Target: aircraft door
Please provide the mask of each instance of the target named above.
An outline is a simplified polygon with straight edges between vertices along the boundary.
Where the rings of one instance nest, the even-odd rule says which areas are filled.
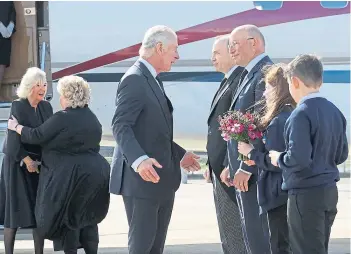
[[[35,66],[41,68],[46,72],[48,84],[47,100],[52,98],[52,86],[51,69],[49,43],[49,30],[48,7],[48,2],[24,1],[14,1],[16,12],[16,31],[13,35],[12,40],[11,61],[10,66],[6,68],[3,82],[0,92],[12,100],[17,98],[16,93],[16,89],[27,68]]]

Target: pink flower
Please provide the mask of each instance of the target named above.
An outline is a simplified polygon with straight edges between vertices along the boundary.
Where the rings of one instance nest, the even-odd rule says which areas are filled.
[[[256,139],[256,133],[252,131],[249,130],[248,133],[249,138],[253,140]]]
[[[261,132],[257,130],[255,132],[256,137],[260,139],[260,138],[264,137],[263,136],[262,132]]]
[[[244,130],[244,126],[241,124],[237,124],[239,123],[235,124],[234,125],[234,133],[239,134],[243,132]]]
[[[251,122],[255,121],[254,120],[253,114],[252,116],[251,114],[247,112],[244,116]]]
[[[253,124],[249,124],[248,129],[250,131],[254,131],[256,128],[257,127]]]
[[[221,135],[225,141],[229,141],[230,140],[230,136],[226,133],[222,133]]]

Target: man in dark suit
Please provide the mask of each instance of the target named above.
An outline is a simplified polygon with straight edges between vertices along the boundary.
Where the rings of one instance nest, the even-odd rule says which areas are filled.
[[[222,247],[224,254],[241,253],[246,253],[242,233],[240,215],[236,200],[236,193],[234,188],[229,187],[220,180],[220,175],[222,171],[228,164],[228,160],[226,155],[227,149],[227,142],[224,141],[219,130],[218,116],[229,110],[231,104],[233,93],[237,88],[240,76],[244,68],[236,65],[232,57],[230,56],[228,47],[229,43],[229,35],[217,37],[214,43],[212,51],[212,62],[216,70],[225,74],[225,75],[215,95],[212,102],[208,119],[208,126],[207,149],[209,172],[212,179],[214,190],[214,197],[218,223]]]
[[[173,107],[165,92],[162,82],[157,76],[161,72],[169,71],[172,65],[179,57],[177,50],[178,46],[176,34],[170,28],[163,26],[156,26],[149,29],[146,33],[140,49],[140,57],[132,67],[123,76],[117,88],[116,109],[112,123],[113,133],[117,143],[113,156],[110,187],[111,193],[123,196],[129,227],[129,236],[128,245],[130,254],[162,254],[173,207],[175,192],[179,188],[181,176],[180,166],[189,171],[197,170],[201,168],[197,161],[199,157],[185,150],[173,141]]]
[[[265,84],[263,79],[264,67],[273,64],[269,57],[265,53],[265,42],[264,37],[258,28],[252,25],[244,25],[233,30],[230,36],[230,45],[229,43],[230,52],[236,63],[236,64],[245,68],[241,76],[238,88],[234,94],[230,110],[239,110],[243,112],[250,111],[261,111],[257,106],[257,102],[261,100],[265,88]],[[229,168],[230,174],[237,192],[237,198],[244,227],[244,238],[248,252],[254,254],[270,254],[269,233],[266,212],[261,217],[259,214],[259,209],[257,197],[257,186],[258,170],[256,166],[248,166],[244,163],[238,161],[238,143],[234,140],[228,141],[228,150]],[[223,179],[225,179],[229,169],[225,169],[223,173]]]

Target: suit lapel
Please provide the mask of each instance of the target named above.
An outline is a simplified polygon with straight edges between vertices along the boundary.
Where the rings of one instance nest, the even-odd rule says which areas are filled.
[[[222,90],[223,86],[227,83],[228,80],[225,81],[225,84],[223,83],[224,79],[225,78],[223,78],[220,85],[215,94],[212,100],[211,105],[211,109],[214,104],[215,99],[216,100],[218,93]]]
[[[165,119],[167,124],[170,131],[172,130],[172,126],[171,121],[172,115],[169,108],[168,109],[168,104],[166,98],[166,97],[161,90],[156,80],[151,74],[150,72],[144,64],[138,61],[135,64],[142,72],[147,79],[147,81],[150,87],[155,95],[162,110]]]
[[[224,85],[220,88],[218,90],[216,94],[212,103],[212,104],[209,115],[208,120],[209,120],[212,115],[213,112],[217,105],[219,101],[223,95],[228,89],[231,85],[235,78],[242,73],[242,69],[241,68],[237,68],[237,69],[233,71],[233,72],[228,79]]]
[[[211,113],[217,104],[220,98],[223,94],[228,88],[229,87],[228,78],[223,84],[222,82],[216,93],[212,101],[210,112],[210,115]]]
[[[247,74],[247,77],[243,80],[243,84],[240,85],[236,91],[235,95],[234,96],[232,101],[230,109],[231,108],[232,108],[241,92],[247,84],[249,84],[254,75],[255,71],[252,70],[251,72]]]
[[[268,61],[269,61],[269,57],[267,56],[266,56],[262,59],[261,59],[247,75],[247,76],[243,81],[243,82],[238,88],[236,91],[231,104],[230,109],[232,109],[232,108],[239,96],[242,90],[249,84],[250,84],[251,79],[254,77],[255,73],[261,69],[262,65]]]

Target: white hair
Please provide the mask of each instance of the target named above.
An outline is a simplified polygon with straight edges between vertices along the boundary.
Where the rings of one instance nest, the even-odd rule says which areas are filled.
[[[65,76],[58,81],[57,89],[58,93],[66,99],[68,103],[68,106],[74,108],[80,107],[81,108],[89,104],[90,100],[90,88],[88,83],[82,78],[78,76]]]
[[[225,43],[227,48],[228,48],[230,36],[230,34],[226,34],[224,35],[220,35],[215,37],[215,42],[214,42],[215,44],[221,42]]]
[[[18,97],[24,99],[28,98],[29,94],[30,94],[33,87],[34,86],[39,83],[42,84],[46,83],[46,73],[40,69],[36,67],[30,67],[23,76],[21,80],[20,84],[16,92]]]
[[[139,51],[139,55],[142,57],[148,58],[154,54],[154,51],[157,44],[160,43],[167,48],[169,44],[176,41],[177,40],[177,36],[175,32],[170,28],[166,26],[161,25],[157,25],[157,26],[152,27],[146,31]]]
[[[260,39],[264,47],[265,45],[265,39],[259,28],[257,26],[248,24],[249,25],[243,25],[238,27],[234,29],[234,31],[245,30],[248,34],[250,36],[254,38]]]

